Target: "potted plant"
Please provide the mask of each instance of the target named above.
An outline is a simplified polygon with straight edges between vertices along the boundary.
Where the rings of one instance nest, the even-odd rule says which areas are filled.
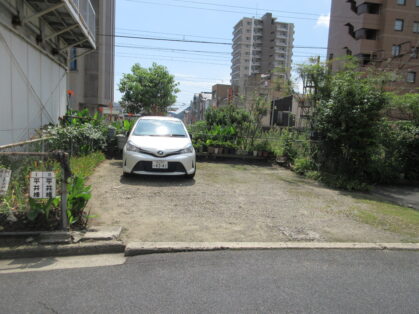
[[[201,153],[203,152],[203,142],[201,140],[197,140],[199,141],[196,141],[193,145],[196,152]]]
[[[261,142],[256,143],[253,147],[252,152],[254,157],[256,157],[261,156],[261,155],[263,148],[263,143]]]
[[[214,154],[215,152],[215,148],[214,141],[210,139],[209,138],[206,142],[206,145],[208,149],[208,153],[210,154]]]
[[[126,143],[128,135],[134,125],[135,121],[133,120],[123,120],[122,122],[117,124],[117,135],[116,133],[117,143],[118,149],[122,150],[124,147]]]
[[[233,156],[236,152],[236,145],[232,142],[229,141],[225,143],[225,146],[228,154],[232,154]]]
[[[215,140],[217,141],[214,141],[215,150],[215,154],[222,154],[223,152],[223,142],[221,141]]]

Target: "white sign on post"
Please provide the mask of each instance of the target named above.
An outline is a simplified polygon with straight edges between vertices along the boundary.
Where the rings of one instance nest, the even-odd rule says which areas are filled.
[[[35,199],[52,198],[56,197],[56,181],[54,172],[31,172],[30,181],[30,197]]]
[[[0,169],[0,196],[4,196],[7,192],[10,180],[11,174],[11,170],[5,169],[1,168],[3,169]]]

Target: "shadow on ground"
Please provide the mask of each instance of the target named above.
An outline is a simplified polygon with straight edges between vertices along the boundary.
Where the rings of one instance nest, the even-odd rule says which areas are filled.
[[[196,183],[194,179],[188,179],[183,176],[161,176],[133,175],[127,176],[121,175],[120,182],[122,184],[137,186],[161,187],[180,186],[192,186]]]
[[[364,200],[384,202],[390,204],[402,206],[411,208],[415,210],[419,210],[419,188],[416,187],[402,186],[393,187],[389,186],[378,186],[373,188],[371,192],[351,192],[340,190],[339,191],[340,194],[354,198],[360,200]]]
[[[122,175],[122,160],[117,160],[110,162],[110,165],[121,168],[121,172],[120,183],[122,184],[136,186],[164,187],[177,186],[191,186],[195,184],[195,180],[191,179],[188,179],[183,176],[164,176],[142,175]]]
[[[48,257],[46,258],[40,257],[42,258],[28,258],[14,259],[7,265],[11,265],[10,266],[3,268],[0,267],[0,271],[5,270],[12,270],[25,269],[39,269],[44,268],[53,264],[56,263],[56,259],[52,257]]]

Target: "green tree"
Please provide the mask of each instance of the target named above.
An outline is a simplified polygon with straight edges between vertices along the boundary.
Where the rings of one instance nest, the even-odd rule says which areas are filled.
[[[124,109],[130,113],[151,113],[153,110],[166,111],[168,107],[175,103],[176,99],[176,95],[179,91],[177,82],[175,82],[174,76],[169,73],[166,67],[155,63],[149,68],[142,68],[139,63],[132,65],[131,72],[132,73],[124,74],[119,83],[119,91],[123,94],[121,104]]]
[[[322,171],[360,179],[364,182],[368,181],[368,173],[379,145],[380,136],[379,131],[381,120],[381,112],[386,102],[384,91],[375,79],[371,79],[363,73],[352,70],[345,70],[334,75],[331,82],[331,93],[329,98],[320,99],[313,116],[313,128],[322,137],[319,146],[321,154],[320,159]]]

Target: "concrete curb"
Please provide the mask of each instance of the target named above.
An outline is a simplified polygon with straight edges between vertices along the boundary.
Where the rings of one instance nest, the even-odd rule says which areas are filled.
[[[29,245],[7,248],[0,248],[0,259],[30,258],[39,257],[66,256],[125,253],[125,256],[130,256],[159,253],[189,252],[198,251],[240,250],[268,250],[291,249],[340,249],[371,250],[398,250],[419,251],[419,243],[335,243],[303,242],[132,242],[125,246],[121,241],[95,241],[93,242],[82,242],[74,244],[40,245]]]
[[[125,256],[132,256],[145,254],[162,253],[201,251],[234,250],[260,250],[283,249],[346,249],[369,250],[400,250],[419,251],[419,243],[339,243],[331,242],[327,243],[311,242],[214,242],[210,243],[206,242],[131,242],[126,245],[125,252]]]
[[[64,256],[83,255],[102,254],[119,253],[123,253],[125,249],[125,245],[119,241],[104,241],[100,242],[83,242],[74,244],[44,245],[31,245],[6,248],[0,248],[0,259],[28,258],[39,257]]]

